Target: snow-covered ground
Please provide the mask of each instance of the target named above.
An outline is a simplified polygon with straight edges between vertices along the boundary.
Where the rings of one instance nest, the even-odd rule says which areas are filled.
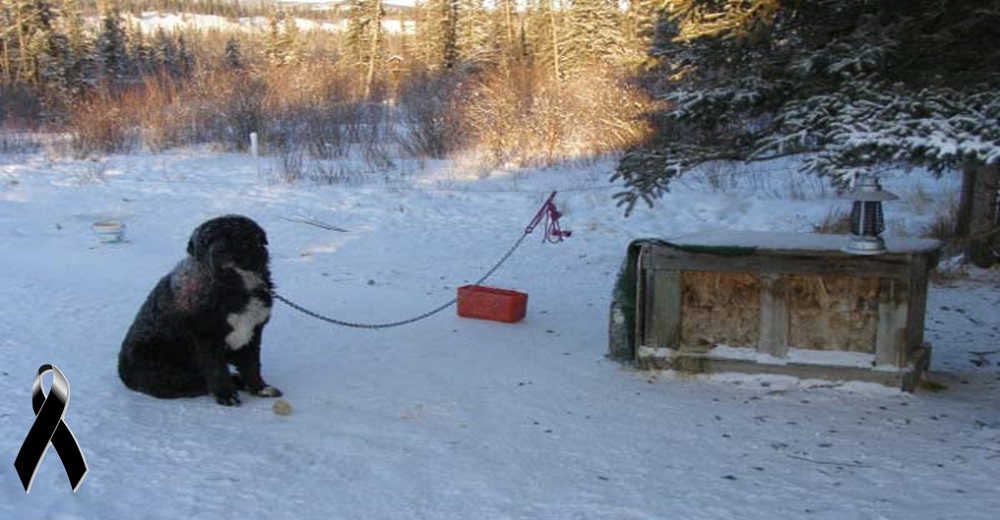
[[[137,17],[130,14],[124,15],[131,25],[138,25],[145,34],[152,34],[159,30],[169,32],[181,30],[264,33],[269,30],[271,21],[268,17],[260,16],[235,19],[214,15],[152,11],[146,11]],[[348,24],[347,19],[342,17],[331,21],[320,22],[295,16],[294,20],[298,29],[302,31],[316,31],[337,32],[346,31]],[[404,21],[397,17],[388,17],[382,20],[382,29],[395,34],[414,34],[416,30],[415,22],[411,20]]]
[[[944,388],[911,394],[873,385],[745,376],[692,377],[640,371],[606,360],[608,307],[614,279],[627,243],[638,237],[666,238],[719,229],[805,231],[845,203],[781,162],[734,174],[729,167],[690,175],[655,207],[625,219],[612,202],[608,161],[554,169],[465,176],[451,163],[431,163],[340,185],[275,183],[270,160],[190,148],[158,155],[135,154],[92,161],[55,160],[44,154],[0,156],[0,393],[0,518],[535,519],[993,519],[1000,510],[1000,354],[974,355],[1000,349],[1000,273],[981,271],[931,286],[926,336],[933,344],[932,380]],[[282,295],[348,321],[393,321],[416,315],[451,298],[457,286],[474,281],[507,250],[553,188],[572,237],[560,245],[541,244],[538,232],[490,279],[493,285],[529,292],[528,317],[517,325],[468,320],[447,312],[403,328],[375,331],[331,327],[278,304],[264,335],[263,372],[295,408],[287,417],[272,413],[272,400],[246,396],[241,407],[219,407],[212,398],[159,400],[126,390],[116,376],[116,355],[126,329],[152,285],[183,256],[188,234],[201,220],[229,212],[254,217],[269,232],[274,276]],[[47,362],[61,367],[73,388],[66,419],[85,454],[91,471],[74,495],[55,451],[49,448],[29,495],[24,493],[12,463],[32,422],[31,389],[36,369]],[[891,232],[914,231],[932,220],[939,201],[955,192],[956,180],[898,173],[884,183],[903,198],[885,206]],[[127,243],[99,244],[90,225],[108,217],[127,224]],[[311,218],[348,230],[339,232],[296,221]]]

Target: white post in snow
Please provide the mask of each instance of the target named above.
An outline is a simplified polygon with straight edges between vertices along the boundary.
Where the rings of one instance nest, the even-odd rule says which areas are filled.
[[[259,157],[259,147],[258,136],[257,132],[250,132],[250,140],[251,152],[253,157]]]

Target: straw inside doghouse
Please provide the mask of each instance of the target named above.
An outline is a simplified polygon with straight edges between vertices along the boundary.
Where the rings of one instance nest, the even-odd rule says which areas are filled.
[[[772,290],[782,294],[789,311],[789,345],[805,349],[873,352],[878,318],[877,308],[879,280],[841,276],[819,276],[783,275]],[[761,282],[759,277],[751,274],[686,271],[682,273],[681,342],[686,345],[720,345],[755,347],[760,335]]]

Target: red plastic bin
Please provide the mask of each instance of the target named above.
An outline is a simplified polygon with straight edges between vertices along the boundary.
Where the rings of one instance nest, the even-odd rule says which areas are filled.
[[[528,297],[526,293],[516,291],[476,285],[467,285],[458,288],[458,302],[457,311],[459,316],[469,318],[481,319],[512,323],[519,321],[525,317]]]

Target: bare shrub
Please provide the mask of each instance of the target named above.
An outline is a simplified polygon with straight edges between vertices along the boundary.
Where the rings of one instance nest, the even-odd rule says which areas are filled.
[[[360,122],[353,131],[365,162],[373,169],[379,171],[389,170],[396,166],[392,159],[394,150],[393,145],[397,141],[386,105],[379,103],[360,103],[358,106],[360,117],[354,121]]]
[[[348,171],[343,164],[337,164],[336,166],[326,165],[322,163],[316,163],[311,170],[309,174],[309,179],[316,183],[332,185],[341,184],[348,184],[359,179],[359,175],[353,172]]]
[[[346,157],[348,141],[345,126],[343,105],[327,106],[313,110],[301,110],[302,138],[310,156],[325,160]]]
[[[595,69],[566,82],[538,73],[531,66],[493,70],[468,89],[468,95],[460,104],[466,131],[474,137],[481,155],[491,166],[510,165],[514,166],[549,165],[562,161],[597,156],[619,150],[642,139],[649,130],[643,116],[650,103],[641,91],[621,79],[621,75],[610,69]]]
[[[167,74],[156,77],[147,77],[142,84],[142,98],[136,100],[141,106],[135,107],[142,130],[142,140],[150,150],[157,151],[192,143],[198,140],[195,116],[196,112],[186,99],[185,85]]]
[[[41,149],[42,145],[37,136],[18,128],[8,128],[0,127],[0,154],[29,154],[34,153]]]
[[[411,157],[442,159],[463,146],[463,142],[460,122],[454,109],[455,102],[460,96],[464,77],[458,74],[433,76],[426,74],[417,74],[404,85],[400,93],[400,130],[396,136],[401,149]]]
[[[307,152],[310,157],[323,160],[348,157],[355,145],[361,145],[364,156],[370,161],[385,164],[384,144],[391,129],[386,123],[386,110],[383,104],[363,101],[356,95],[356,79],[345,71],[325,63],[307,67],[273,69],[262,79],[267,83],[268,93],[264,107],[268,120],[268,139],[282,147],[299,148]]]
[[[527,108],[522,104],[523,78],[496,70],[468,88],[466,96],[461,100],[462,120],[468,134],[476,143],[476,147],[489,166],[498,166],[514,160],[522,135],[517,132],[518,121],[526,120]]]
[[[143,104],[137,100],[142,96],[142,90],[133,88],[118,90],[107,88],[100,88],[92,95],[74,105],[70,111],[68,124],[70,135],[70,148],[77,157],[85,157],[95,154],[120,153],[133,150],[138,145],[138,119],[132,109]]]
[[[43,104],[39,93],[35,92],[26,85],[4,82],[0,84],[0,122],[21,127],[31,127],[35,125],[43,112]]]
[[[252,74],[239,71],[219,71],[200,75],[196,80],[196,85],[193,91],[189,93],[200,115],[197,122],[201,140],[219,143],[225,150],[246,151],[249,145],[249,136],[253,131],[263,136],[267,134],[265,104],[268,93],[268,87],[264,81]]]
[[[116,153],[130,151],[144,143],[151,150],[157,151],[199,141],[200,136],[198,129],[199,120],[211,120],[212,114],[200,112],[192,102],[189,85],[182,81],[165,75],[145,77],[142,82],[124,88],[98,87],[86,98],[71,107],[68,124],[71,136],[70,146],[74,154],[81,156],[102,153]]]
[[[958,226],[957,226],[959,203],[957,196],[951,196],[941,206],[937,212],[933,221],[923,229],[922,236],[937,239],[947,243],[957,243],[959,239],[957,232]]]
[[[813,225],[813,232],[821,234],[849,234],[851,231],[851,215],[849,211],[841,208],[835,208],[830,210],[823,220]]]
[[[289,183],[299,181],[306,178],[306,173],[304,156],[301,150],[293,148],[286,148],[281,150],[279,154],[278,165],[279,169],[278,176],[282,181]]]
[[[294,134],[293,138],[302,144],[312,157],[327,160],[347,156],[352,138],[353,128],[360,124],[360,116],[355,99],[351,91],[351,80],[329,70],[326,75],[313,77],[310,82],[300,82],[292,92],[297,92],[294,96],[281,95],[282,106],[275,109],[279,118],[286,121],[282,126],[289,132]]]
[[[620,70],[611,68],[596,68],[585,74],[578,75],[565,86],[553,94],[565,97],[567,109],[571,118],[568,122],[567,143],[570,153],[579,155],[592,154],[598,155],[620,150],[642,141],[651,130],[646,115],[653,103],[642,90],[628,80],[628,74]]]

